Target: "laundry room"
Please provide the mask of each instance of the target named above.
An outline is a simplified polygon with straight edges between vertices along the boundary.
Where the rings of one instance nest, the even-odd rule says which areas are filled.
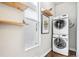
[[[76,49],[77,45],[76,43],[77,39],[77,30],[76,32],[77,28],[77,3],[75,2],[47,2],[49,3],[45,2],[41,2],[43,3],[40,3],[41,10],[48,9],[51,11],[49,12],[52,13],[52,17],[50,13],[50,15],[51,16],[46,16],[44,12],[42,12],[42,15],[45,15],[41,17],[45,17],[44,16],[51,18],[49,19],[51,24],[50,25],[50,30],[51,34],[50,32],[51,36],[51,47],[52,51],[56,52],[56,53],[68,56],[68,55],[72,56],[76,56],[77,47]],[[45,32],[44,34],[46,35]]]
[[[79,33],[79,2],[0,2],[0,57],[75,57],[79,56],[79,35],[78,37]]]

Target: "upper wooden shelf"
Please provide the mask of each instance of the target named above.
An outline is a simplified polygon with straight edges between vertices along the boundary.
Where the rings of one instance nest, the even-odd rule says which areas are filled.
[[[27,24],[22,23],[24,22],[20,22],[16,20],[12,20],[0,19],[0,24],[4,24],[7,25],[5,24],[10,25],[22,26],[27,25]]]
[[[1,3],[12,7],[16,8],[20,10],[24,10],[28,8],[29,6],[24,4],[20,2],[0,2]]]
[[[42,14],[48,17],[49,16],[53,16],[52,12],[50,11],[52,10],[46,9],[42,11]]]

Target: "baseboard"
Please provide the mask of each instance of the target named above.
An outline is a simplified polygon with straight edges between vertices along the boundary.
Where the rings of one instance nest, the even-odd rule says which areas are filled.
[[[49,50],[42,55],[40,56],[42,57],[46,56],[51,50],[50,48]],[[75,51],[76,53],[76,50],[72,48],[70,48],[71,51]]]
[[[72,48],[70,48],[71,51],[75,51],[76,53],[76,49]]]
[[[44,57],[52,50],[50,49],[42,55],[40,56],[43,57]]]
[[[77,51],[76,56],[79,57],[79,52],[78,53]]]

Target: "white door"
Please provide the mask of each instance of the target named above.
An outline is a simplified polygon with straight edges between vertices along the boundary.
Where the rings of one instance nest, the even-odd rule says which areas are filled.
[[[38,38],[38,27],[37,29],[38,23],[36,21],[32,20],[27,20],[28,26],[27,24],[24,30],[24,36],[25,44],[25,48],[30,48],[38,44],[39,39]]]

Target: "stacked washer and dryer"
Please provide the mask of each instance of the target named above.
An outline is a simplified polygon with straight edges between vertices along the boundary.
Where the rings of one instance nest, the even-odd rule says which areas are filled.
[[[69,31],[68,33],[69,29],[69,24],[68,15],[66,14],[64,15],[58,16],[53,18],[53,41],[52,39],[53,43],[53,51],[64,55],[68,56],[69,48]]]

